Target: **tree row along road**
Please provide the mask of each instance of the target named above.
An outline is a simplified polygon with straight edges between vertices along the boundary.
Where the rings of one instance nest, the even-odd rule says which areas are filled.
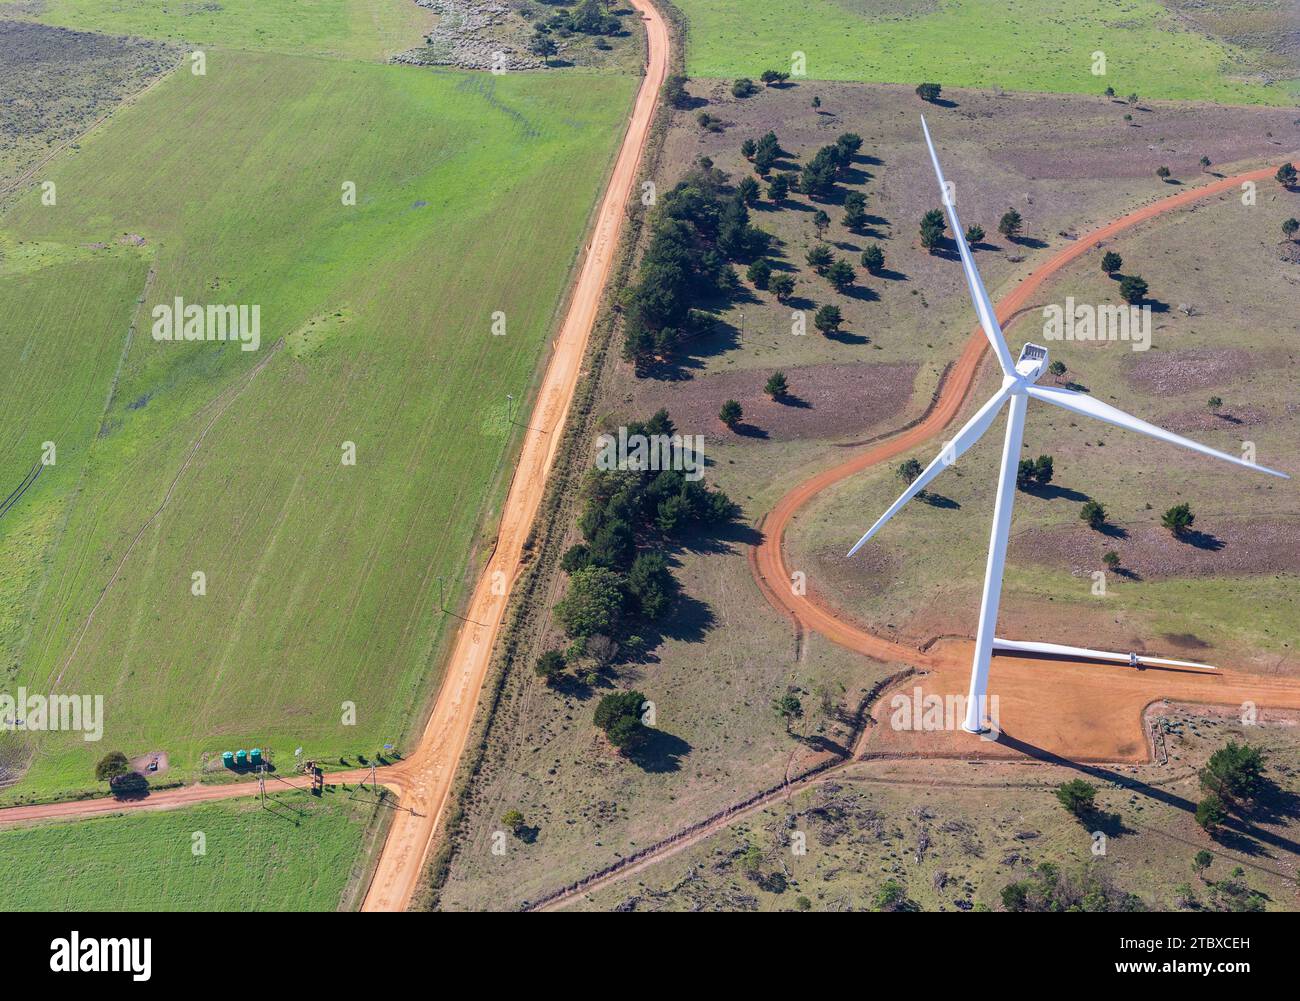
[[[548,475],[554,462],[598,308],[613,267],[625,207],[635,185],[669,63],[670,36],[664,19],[648,0],[630,0],[641,16],[647,34],[647,64],[623,140],[593,224],[590,243],[571,292],[567,310],[541,385],[502,512],[494,550],[474,590],[429,719],[417,748],[398,764],[377,769],[378,780],[401,798],[362,907],[369,911],[405,910],[411,903],[467,740],[512,586],[520,569],[524,544],[542,502]],[[0,809],[0,825],[144,810],[174,809],[198,803],[257,794],[256,783],[243,782],[226,785],[194,785],[158,791],[138,800],[96,799]],[[329,782],[361,783],[369,778],[368,769],[326,775]],[[309,784],[307,778],[297,776],[281,780],[301,789]],[[508,582],[505,588],[491,586],[494,579]]]

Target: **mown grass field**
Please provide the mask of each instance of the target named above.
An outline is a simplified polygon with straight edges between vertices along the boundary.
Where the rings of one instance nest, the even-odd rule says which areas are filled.
[[[6,911],[325,911],[337,909],[348,883],[363,878],[365,834],[376,809],[372,803],[342,798],[317,800],[301,792],[284,791],[265,809],[255,800],[210,804],[171,811],[137,813],[0,831],[0,849],[6,861],[0,908]]]
[[[510,436],[506,393],[525,400],[625,117],[636,80],[515,74],[499,77],[212,49],[204,77],[178,72],[50,167],[59,203],[45,207],[34,190],[1,219],[0,297],[24,310],[0,312],[0,340],[18,354],[2,375],[6,412],[23,414],[0,438],[1,481],[17,486],[45,440],[57,440],[60,458],[0,523],[0,559],[25,571],[3,594],[6,683],[36,691],[105,695],[105,742],[88,744],[77,734],[46,734],[3,745],[6,764],[32,766],[10,800],[90,788],[92,763],[107,750],[170,752],[173,771],[192,776],[204,753],[257,745],[288,756],[299,745],[318,758],[372,754],[388,739],[399,744],[436,674],[436,650],[447,618],[439,612],[439,576],[450,608],[458,601],[480,520],[503,487]],[[156,342],[150,335],[150,310],[179,296],[188,303],[261,304],[261,349],[245,353],[237,344]],[[138,296],[143,317],[105,407]],[[343,442],[356,443],[356,465],[342,465]],[[342,204],[343,183],[356,183],[356,205]],[[495,311],[506,314],[506,335],[491,334]],[[206,595],[191,593],[194,572],[206,574]]]
[[[111,4],[92,0],[45,0],[36,11],[25,12],[21,7],[8,12],[0,3],[0,16],[16,16],[80,30],[235,48],[382,61],[389,55],[416,45],[433,20],[431,12],[408,0],[223,0],[218,4],[192,3],[164,3],[157,0],[115,0]]]
[[[1112,85],[1121,96],[1135,92],[1146,98],[1276,104],[1294,103],[1299,81],[1291,78],[1267,87],[1252,70],[1256,55],[1198,31],[1153,0],[1118,4],[1104,0],[803,0],[797,5],[754,0],[677,0],[688,22],[687,72],[698,77],[756,77],[765,68],[790,71],[794,52],[804,53],[808,79],[909,83],[936,81],[949,86],[1095,94]],[[1093,75],[1093,52],[1106,53],[1106,75]]]

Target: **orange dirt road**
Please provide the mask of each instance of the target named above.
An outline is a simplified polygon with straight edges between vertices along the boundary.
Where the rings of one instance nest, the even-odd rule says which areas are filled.
[[[908,735],[916,753],[962,756],[1005,755],[1022,740],[1020,751],[1042,751],[1075,759],[1135,760],[1146,757],[1140,714],[1147,703],[1166,697],[1182,701],[1231,704],[1251,699],[1262,706],[1300,707],[1300,681],[1223,671],[1215,679],[1157,670],[1133,671],[1126,667],[1029,660],[999,656],[990,670],[990,694],[1000,694],[1005,744],[975,741],[970,735],[932,732]],[[882,660],[910,665],[933,672],[925,679],[903,683],[908,692],[917,683],[929,694],[965,694],[970,666],[969,646],[942,644],[927,653],[878,637],[847,618],[812,591],[795,595],[783,553],[783,537],[794,515],[817,494],[851,475],[896,457],[935,437],[956,417],[973,382],[988,342],[978,326],[972,333],[930,412],[916,426],[808,479],[783,496],[762,524],[764,539],[750,554],[751,567],[759,588],[774,607],[789,614],[801,628],[817,632],[840,646]],[[1269,182],[1276,168],[1264,168],[1217,180],[1146,205],[1072,242],[1023,279],[996,305],[999,322],[1004,325],[1029,305],[1046,281],[1101,242],[1141,223],[1210,196],[1239,188],[1244,181]]]
[[[511,588],[519,571],[524,543],[542,501],[546,480],[557,450],[602,295],[611,273],[626,203],[634,186],[668,64],[669,36],[665,21],[648,0],[631,0],[641,14],[648,38],[648,63],[627,130],[597,216],[589,251],[578,276],[529,424],[528,430],[501,518],[495,550],[479,580],[461,628],[433,711],[419,746],[402,765],[402,805],[415,812],[396,814],[362,910],[401,910],[409,907],[469,732]],[[508,586],[492,588],[493,576],[501,573]]]
[[[72,819],[137,811],[174,809],[202,803],[257,795],[258,783],[244,781],[221,785],[195,784],[176,788],[156,790],[139,799],[118,799],[110,797],[10,807],[0,810],[0,826],[61,819]],[[332,784],[343,783],[359,784],[369,781],[369,768],[349,771],[326,774],[326,781]],[[270,779],[267,784],[268,794],[272,794],[288,785],[298,789],[310,789],[310,779],[306,776],[296,775],[291,777]],[[389,780],[380,783],[395,788],[400,788],[400,782],[390,775]],[[391,770],[381,768],[377,774],[381,777]]]

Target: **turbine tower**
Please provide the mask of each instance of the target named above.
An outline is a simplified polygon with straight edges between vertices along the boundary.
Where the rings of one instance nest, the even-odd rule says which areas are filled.
[[[996,639],[995,631],[1026,411],[1030,398],[1088,417],[1121,427],[1249,469],[1288,479],[1285,474],[1208,447],[1152,425],[1085,394],[1062,388],[1036,385],[1049,362],[1046,348],[1026,342],[1014,363],[966,241],[924,117],[922,125],[943,202],[979,320],[1003,374],[1002,385],[850,550],[851,558],[887,521],[968,449],[988,430],[1004,404],[1010,404],[1002,454],[963,730],[973,733],[987,733],[984,716],[990,660],[994,647],[1032,652],[1131,660],[1132,656],[1043,643],[1028,643]],[[1168,661],[1150,662],[1193,667],[1201,666]]]

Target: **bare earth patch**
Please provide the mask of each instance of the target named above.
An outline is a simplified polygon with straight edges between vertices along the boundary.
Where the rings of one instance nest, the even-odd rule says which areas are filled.
[[[1185,410],[1162,417],[1156,423],[1160,426],[1180,433],[1234,430],[1247,427],[1257,427],[1269,424],[1275,418],[1268,410],[1254,405],[1245,404],[1226,407],[1214,413],[1207,408]]]
[[[790,393],[781,402],[770,399],[763,389],[774,368],[732,371],[675,382],[641,380],[629,401],[635,414],[646,415],[665,407],[682,434],[704,433],[714,438],[770,440],[820,439],[860,435],[898,416],[910,401],[918,367],[915,363],[819,365],[784,370]],[[744,420],[736,433],[728,431],[717,417],[723,403],[730,398],[742,403]]]
[[[1243,349],[1227,348],[1223,349],[1190,349],[1175,351],[1149,352],[1137,355],[1127,374],[1128,381],[1133,385],[1154,395],[1172,395],[1194,390],[1220,386],[1244,377],[1263,364],[1263,359]]]
[[[1089,574],[1103,567],[1102,556],[1112,549],[1122,557],[1121,570],[1144,579],[1183,576],[1238,575],[1300,572],[1300,523],[1293,521],[1259,522],[1211,522],[1203,526],[1199,524],[1181,541],[1161,527],[1145,526],[1129,530],[1117,525],[1110,533],[1095,532],[1083,526],[1027,529],[1013,537],[1010,548],[1016,559],[1058,567],[1066,564],[1075,575]]]

